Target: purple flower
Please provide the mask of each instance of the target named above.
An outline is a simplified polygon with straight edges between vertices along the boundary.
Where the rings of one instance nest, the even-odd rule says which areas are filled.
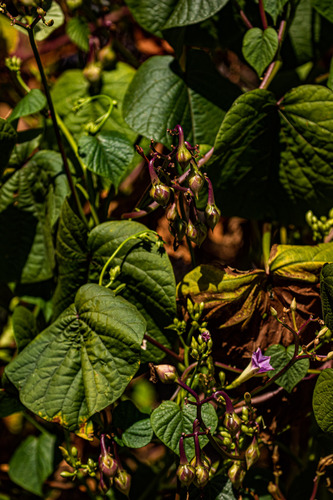
[[[269,356],[264,356],[262,353],[260,348],[258,347],[256,351],[252,354],[251,364],[253,369],[256,370],[256,373],[264,373],[268,371],[274,370],[274,368],[270,365],[270,361],[271,357]]]
[[[205,331],[202,331],[201,335],[203,340],[207,343],[210,339],[211,338],[210,333],[208,330],[203,330]]]

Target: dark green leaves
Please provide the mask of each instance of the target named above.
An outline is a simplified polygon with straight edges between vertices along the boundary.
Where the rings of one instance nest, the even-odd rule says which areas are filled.
[[[314,391],[313,396],[313,406],[314,414],[318,424],[323,431],[333,433],[333,401],[332,397],[333,389],[333,369],[326,369],[321,372],[318,378]]]
[[[274,23],[275,24],[279,15],[281,15],[283,11],[283,9],[288,0],[264,0],[264,7],[266,12],[271,15],[272,18]]]
[[[272,62],[278,47],[278,35],[274,28],[267,28],[265,31],[258,28],[252,28],[247,31],[243,39],[243,44],[242,51],[245,59],[256,71],[259,77],[261,76],[265,68]]]
[[[119,444],[132,448],[139,448],[147,445],[151,440],[153,436],[153,431],[150,422],[149,416],[140,412],[131,401],[121,401],[112,414],[113,424],[120,432],[120,439],[116,438]]]
[[[314,8],[324,17],[333,24],[333,5],[331,1],[332,0],[311,0],[311,3]]]
[[[39,437],[34,436],[30,436],[24,440],[22,444],[17,448],[9,463],[9,476],[12,481],[20,486],[24,489],[43,498],[42,486],[44,482],[53,471],[53,457],[55,440],[55,436],[43,432]]]
[[[283,387],[289,394],[299,381],[300,382],[307,373],[310,364],[308,359],[302,359],[297,361],[280,377],[275,380],[275,383]],[[268,375],[271,378],[278,372],[287,365],[294,355],[295,347],[294,345],[289,345],[287,349],[280,345],[271,345],[265,352],[265,356],[271,356],[270,364],[274,367],[274,371],[269,372]]]
[[[40,111],[45,107],[47,103],[45,95],[38,89],[33,89],[21,99],[12,112],[9,118],[10,123],[11,122],[21,117],[27,116],[31,114],[36,113]]]
[[[35,317],[31,311],[25,307],[19,305],[15,309],[12,317],[12,321],[15,339],[19,353],[34,339],[38,332],[37,330]]]
[[[217,195],[225,214],[242,215],[248,218],[272,218],[284,221],[303,222],[305,212],[310,209],[322,214],[330,210],[333,193],[333,95],[331,91],[321,86],[305,85],[296,88],[287,93],[281,103],[277,104],[272,94],[265,90],[257,90],[249,92],[238,99],[227,114],[222,124],[215,143],[215,161],[211,167],[211,171]]]
[[[66,25],[66,32],[72,41],[76,44],[78,48],[88,53],[89,47],[89,38],[90,32],[88,24],[84,17],[78,17],[74,17],[70,19]]]
[[[0,161],[0,176],[7,165],[11,153],[14,147],[17,140],[17,134],[15,130],[10,123],[2,118],[0,118],[0,146],[1,150]]]
[[[175,402],[169,401],[164,401],[159,407],[155,409],[151,415],[151,423],[154,431],[158,438],[167,446],[179,455],[179,440],[183,432],[187,434],[193,432],[193,422],[196,417],[196,407],[190,404],[184,405],[181,409]],[[207,427],[211,427],[211,431],[213,434],[217,426],[218,420],[217,415],[212,405],[208,404],[202,405],[202,412],[203,420]],[[185,450],[188,460],[192,459],[194,455],[194,441],[191,439],[184,439]],[[205,446],[209,439],[205,436],[200,436],[199,439],[201,447]]]
[[[323,318],[326,326],[333,332],[333,264],[331,263],[329,264],[325,264],[322,269],[320,279],[320,291],[322,303],[323,313]]]
[[[226,111],[239,93],[238,89],[218,74],[207,54],[197,50],[188,51],[186,77],[183,77],[176,61],[170,56],[156,56],[151,58],[140,67],[130,85],[125,98],[124,109],[124,116],[128,124],[135,130],[145,136],[170,146],[172,141],[166,130],[175,127],[178,123],[182,125],[187,141],[198,143],[213,144],[218,127]]]
[[[20,392],[20,399],[25,406],[38,415],[47,420],[60,423],[69,430],[76,430],[85,424],[89,417],[100,411],[120,397],[139,366],[140,348],[146,327],[145,321],[135,307],[109,290],[94,284],[89,284],[80,288],[75,297],[75,301],[54,323],[35,338],[6,368],[7,376]]]
[[[161,36],[161,31],[168,28],[179,26],[185,26],[202,21],[212,16],[222,8],[229,0],[174,0],[171,2],[161,2],[157,0],[150,1],[148,0],[126,0],[127,5],[129,6],[136,20],[147,30]]]
[[[124,136],[116,132],[101,133],[96,136],[88,135],[81,136],[79,143],[79,155],[83,158],[84,162],[88,169],[111,180],[116,190],[126,174],[128,170],[128,166],[132,161],[134,157],[134,149],[130,140]]]

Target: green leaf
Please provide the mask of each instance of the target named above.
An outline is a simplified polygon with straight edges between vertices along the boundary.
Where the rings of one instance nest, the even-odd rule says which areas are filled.
[[[45,95],[38,89],[33,89],[21,99],[12,112],[8,120],[11,122],[21,117],[27,116],[38,112],[42,110],[47,105],[47,101]]]
[[[86,52],[90,51],[89,50],[89,38],[90,32],[88,23],[84,17],[78,16],[79,17],[74,17],[70,19],[66,25],[66,32],[70,39],[76,44],[78,48]]]
[[[18,352],[20,352],[35,338],[38,333],[35,317],[31,311],[25,307],[18,305],[20,306],[15,307],[12,318],[13,327],[16,344],[17,344]]]
[[[288,393],[292,392],[292,390],[306,375],[310,365],[309,359],[305,358],[297,361],[280,377],[275,380],[275,383],[284,388]],[[274,371],[267,372],[270,379],[283,368],[284,368],[294,355],[295,346],[291,345],[285,348],[281,345],[271,345],[265,352],[265,356],[271,356],[270,363],[274,368]]]
[[[208,173],[213,183],[217,201],[223,207],[225,215],[237,215],[249,218],[277,219],[283,222],[304,223],[305,213],[310,209],[319,213],[325,213],[329,211],[333,194],[333,93],[325,87],[313,85],[306,85],[290,90],[277,106],[274,96],[268,91],[259,89],[246,93],[237,100],[227,114],[216,137],[214,158]]]
[[[112,291],[94,284],[87,284],[80,288],[76,295],[75,300],[51,326],[39,334],[6,368],[6,375],[20,392],[20,399],[26,407],[44,419],[59,423],[70,430],[82,428],[89,418],[109,405],[119,398],[138,369],[140,361],[140,348],[146,328],[145,320],[134,306],[121,297],[115,296]]]
[[[18,396],[17,397],[9,392],[3,389],[0,389],[0,418],[3,418],[18,412],[24,410],[24,406],[20,403]]]
[[[205,487],[204,492],[204,496],[205,500],[236,500],[236,499],[231,481],[224,475],[217,475],[212,478]],[[196,488],[191,492],[191,500],[201,500],[202,492],[200,489]],[[264,500],[261,496],[259,500]],[[271,495],[268,499],[271,500]]]
[[[270,271],[277,276],[314,283],[318,283],[323,265],[327,262],[333,261],[333,243],[324,243],[312,246],[302,245],[273,245],[271,252],[269,262]]]
[[[44,482],[53,471],[53,460],[54,448],[56,437],[47,433],[43,433],[39,436],[28,436],[16,450],[9,463],[9,476],[12,481],[20,486],[24,489],[38,496],[43,497],[42,487]]]
[[[61,157],[59,153],[44,150],[36,153],[30,161],[24,167],[13,174],[0,190],[0,228],[2,236],[0,244],[0,273],[4,281],[20,281],[24,283],[32,283],[52,278],[54,263],[53,231],[58,219],[63,201],[68,192],[68,186]]]
[[[15,130],[10,123],[2,118],[0,118],[0,146],[1,150],[0,161],[0,176],[6,167],[10,157],[12,151],[16,143],[17,139],[17,134]]]
[[[179,456],[179,440],[183,432],[187,434],[193,432],[193,423],[196,417],[196,407],[193,405],[184,405],[181,409],[175,402],[169,401],[165,401],[151,413],[151,425],[157,437],[168,447]],[[211,428],[212,435],[217,427],[218,421],[217,415],[213,406],[208,403],[202,406],[202,414],[203,420],[207,427]],[[188,460],[192,459],[195,453],[194,442],[192,439],[184,439],[185,450]],[[209,439],[205,436],[200,436],[199,440],[202,449],[207,443]]]
[[[322,371],[319,376],[317,380],[313,394],[313,409],[316,420],[320,428],[325,432],[333,433],[333,402],[332,398],[333,386],[333,369],[329,368]]]
[[[49,22],[52,18],[53,22],[53,26],[47,26],[41,21],[36,25],[34,29],[35,39],[39,41],[45,40],[53,31],[60,27],[64,23],[65,17],[63,11],[59,5],[56,1],[52,1],[51,7],[47,11],[45,18],[46,22]]]
[[[332,57],[330,65],[329,75],[327,83],[327,87],[331,90],[333,90],[333,57]]]
[[[122,446],[126,446],[130,448],[139,448],[145,446],[151,442],[153,435],[153,430],[150,423],[150,418],[145,414],[140,412],[131,401],[121,401],[114,411],[112,416],[113,420],[112,421],[115,428],[120,429],[121,433],[121,440]]]
[[[177,63],[172,56],[154,56],[141,65],[129,87],[124,101],[124,117],[128,124],[140,134],[170,146],[172,141],[166,130],[174,128],[178,124],[182,125],[186,139],[190,142],[212,144],[223,116],[233,101],[239,94],[239,90],[232,84],[218,74],[207,54],[197,50],[190,50],[187,57],[186,80],[182,75]]]
[[[333,24],[333,5],[331,1],[332,0],[311,0],[311,4],[317,11],[318,12],[329,21]]]
[[[261,76],[264,70],[273,60],[279,44],[277,33],[274,28],[270,27],[262,31],[260,28],[252,28],[247,31],[243,39],[242,51],[245,59],[256,71],[259,77]]]
[[[284,6],[289,1],[287,0],[264,0],[264,7],[266,12],[272,17],[274,24],[276,23],[278,16],[282,14]]]
[[[116,190],[118,189],[119,185],[126,175],[128,168],[134,157],[134,149],[130,140],[121,134],[114,132],[102,132],[95,136],[89,135],[85,135],[81,136],[78,145],[80,155],[88,169],[111,180]]]
[[[326,326],[333,332],[333,263],[323,265],[320,277],[320,292],[322,304],[323,314],[323,318]]]
[[[212,16],[220,10],[223,6],[227,4],[228,0],[174,0],[171,2],[160,2],[157,0],[125,0],[137,22],[147,30],[159,36],[162,36],[161,30],[178,26],[184,26],[200,22]]]
[[[42,140],[42,136],[41,129],[30,129],[31,131],[35,131],[37,135],[31,139],[27,138],[24,142],[20,142],[20,139],[25,139],[21,136],[22,132],[18,132],[18,142],[15,146],[10,157],[9,161],[8,166],[14,168],[15,170],[23,165],[28,162],[28,161],[32,155],[39,146]]]
[[[311,0],[300,0],[295,13],[295,16],[288,31],[286,43],[285,48],[282,48],[282,60],[285,61],[285,56],[290,57],[290,55],[294,66],[298,66],[316,58],[316,52],[319,48],[317,45],[320,40],[321,33],[323,25],[319,16],[315,16],[311,4]],[[327,40],[323,43],[326,47]],[[290,41],[290,45],[287,41]]]

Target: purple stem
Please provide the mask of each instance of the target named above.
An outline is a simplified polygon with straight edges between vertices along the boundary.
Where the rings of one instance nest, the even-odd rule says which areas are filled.
[[[180,438],[179,443],[180,461],[180,465],[184,465],[188,464],[188,460],[186,456],[184,445],[184,437],[183,434]]]
[[[214,151],[214,147],[212,147],[202,158],[198,160],[198,166],[199,168],[208,161],[211,157]]]
[[[196,466],[200,466],[202,465],[201,458],[201,451],[199,441],[198,433],[196,432],[195,431],[194,436],[195,451],[196,461]]]
[[[178,132],[179,140],[179,147],[183,146],[185,144],[184,139],[184,133],[182,127],[178,124],[177,124],[174,130]]]
[[[266,15],[265,11],[264,6],[263,0],[259,0],[259,10],[262,23],[264,31],[265,30],[268,28],[268,27]]]
[[[198,394],[192,389],[188,386],[179,378],[178,378],[176,382],[184,389],[192,395],[195,399],[198,404],[201,404]]]
[[[154,168],[154,163],[158,155],[154,154],[153,158],[150,160],[148,164],[150,177],[151,179],[152,185],[158,184],[159,182],[159,178]]]
[[[175,359],[179,362],[181,363],[183,362],[183,358],[171,350],[164,346],[154,339],[146,334],[144,334],[144,339],[145,339],[153,345],[157,347],[161,350]]]
[[[101,455],[106,456],[107,454],[107,452],[105,444],[105,434],[102,434],[100,438]]]
[[[206,175],[205,178],[208,185],[208,205],[213,205],[215,204],[215,200],[214,195],[212,183],[208,177]]]
[[[122,214],[121,218],[123,219],[127,219],[129,218],[133,219],[142,217],[155,210],[160,206],[157,202],[153,201],[150,205],[149,204],[146,210],[139,210],[128,213]]]

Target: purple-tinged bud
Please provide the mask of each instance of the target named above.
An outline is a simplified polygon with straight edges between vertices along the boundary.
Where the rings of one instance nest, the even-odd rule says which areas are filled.
[[[105,482],[102,474],[101,475],[99,483],[99,486],[102,492],[105,494],[107,493],[111,486],[113,481],[113,480],[111,477],[107,482],[107,483]]]
[[[164,207],[168,204],[170,197],[170,188],[162,183],[154,184],[150,191],[150,196],[160,205]]]
[[[99,456],[99,469],[103,476],[103,474],[108,478],[113,478],[117,471],[118,467],[117,461],[113,458],[110,452],[110,449],[106,450],[105,439],[105,435],[102,433],[100,442],[101,448],[101,453]]]
[[[169,222],[173,222],[174,221],[179,217],[177,207],[176,202],[175,202],[171,204],[166,213],[166,217]]]
[[[184,144],[178,147],[176,155],[176,159],[180,165],[183,170],[187,167],[189,163],[192,158],[192,154],[191,153]]]
[[[252,442],[248,448],[246,449],[245,456],[247,468],[248,469],[259,459],[260,453],[260,452],[257,440],[255,436],[254,435]]]
[[[197,198],[199,193],[202,188],[205,181],[205,179],[202,174],[201,175],[198,171],[191,175],[191,176],[188,181],[189,186],[191,190]]]
[[[234,464],[229,468],[228,472],[228,476],[233,485],[238,490],[241,486],[246,473],[246,472],[238,462],[234,462]]]
[[[229,432],[233,435],[235,435],[238,431],[239,430],[242,423],[241,419],[238,416],[235,412],[231,413],[226,413],[224,419],[224,425]]]
[[[176,474],[183,485],[187,487],[191,484],[194,479],[196,475],[194,467],[193,467],[189,464],[185,464],[183,465],[179,465],[178,470],[177,468]]]
[[[183,239],[186,233],[187,227],[188,226],[186,222],[179,217],[177,219],[170,224],[169,228],[172,235],[176,237],[179,242]]]
[[[211,338],[210,332],[206,329],[201,332],[201,336],[204,342],[207,343]]]
[[[122,493],[126,496],[128,497],[131,485],[131,475],[124,470],[120,470],[122,471],[118,471],[116,476],[114,479],[114,486]]]
[[[205,211],[205,215],[206,221],[209,227],[213,230],[219,221],[221,214],[220,210],[219,210],[215,204],[211,204],[213,205],[207,205]]]
[[[159,377],[160,381],[166,384],[174,383],[178,378],[178,376],[176,368],[172,365],[164,364],[160,364],[162,365],[155,365],[154,368],[158,377]]]
[[[209,479],[209,472],[207,468],[203,465],[197,465],[195,469],[195,474],[194,485],[199,488],[203,488],[208,483]]]
[[[84,68],[83,73],[84,77],[91,83],[95,83],[99,81],[101,77],[102,68],[100,63],[92,63],[90,64]]]
[[[198,231],[194,224],[193,224],[191,220],[189,220],[186,231],[186,234],[191,241],[196,242],[198,237]]]

